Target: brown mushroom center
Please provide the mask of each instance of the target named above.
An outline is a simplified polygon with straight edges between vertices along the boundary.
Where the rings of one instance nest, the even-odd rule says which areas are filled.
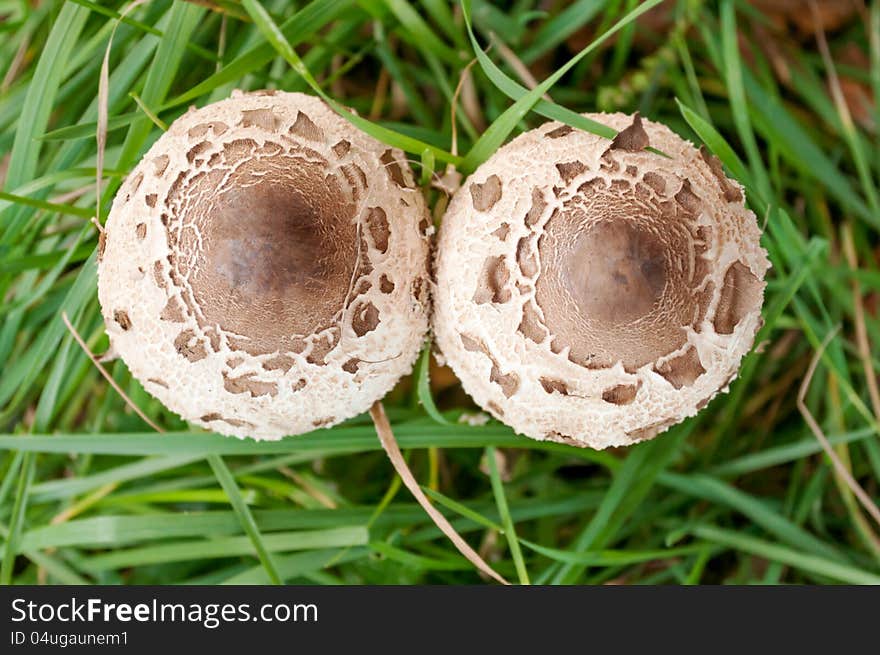
[[[562,257],[562,269],[560,278],[575,303],[579,312],[611,327],[628,323],[640,319],[649,313],[660,298],[666,279],[666,263],[664,250],[655,235],[637,223],[625,220],[603,220],[594,224],[577,239],[572,249]]]
[[[537,247],[542,269],[536,283],[536,297],[552,337],[551,346],[556,353],[567,349],[570,361],[592,368],[606,368],[620,361],[630,372],[683,346],[687,327],[695,324],[705,311],[706,295],[701,293],[708,268],[696,221],[698,213],[682,206],[673,199],[654,194],[641,184],[616,181],[610,184],[599,178],[584,184],[548,221]]]
[[[345,305],[358,260],[358,239],[351,196],[337,177],[327,174],[323,163],[284,153],[265,157],[252,157],[239,161],[227,161],[207,175],[193,176],[179,193],[180,205],[169,232],[177,246],[178,271],[187,278],[200,313],[210,325],[218,325],[226,332],[243,337],[244,345],[250,352],[301,351],[302,338],[332,325]]]
[[[270,183],[257,186],[229,191],[212,216],[212,234],[204,255],[206,263],[229,293],[238,293],[252,306],[279,303],[289,295],[326,292],[327,281],[332,272],[327,262],[318,256],[334,245],[321,231],[321,221],[314,208],[309,205],[296,190],[273,187]]]

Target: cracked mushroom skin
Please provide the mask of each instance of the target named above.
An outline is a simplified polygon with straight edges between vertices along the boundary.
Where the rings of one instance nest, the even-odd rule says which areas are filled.
[[[318,99],[298,93],[266,92],[236,93],[230,98],[184,114],[161,136],[128,177],[116,195],[99,252],[98,293],[111,345],[148,392],[187,420],[226,435],[268,440],[330,426],[366,410],[412,368],[428,328],[427,233],[430,227],[426,206],[402,154],[360,132]]]
[[[659,124],[622,114],[587,114],[620,132],[613,141],[553,121],[519,136],[479,167],[455,196],[443,220],[437,249],[434,329],[438,348],[475,401],[497,418],[530,438],[598,448],[626,445],[648,439],[703,408],[718,391],[728,387],[760,326],[765,274],[769,267],[754,214],[745,208],[742,188],[724,175],[719,161]],[[669,159],[644,149],[650,146],[663,151]]]

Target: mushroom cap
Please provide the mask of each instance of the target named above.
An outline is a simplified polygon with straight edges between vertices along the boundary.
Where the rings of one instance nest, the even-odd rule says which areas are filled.
[[[231,98],[185,113],[159,138],[122,185],[114,201],[98,266],[98,293],[111,345],[147,390],[183,418],[223,434],[267,440],[329,426],[365,411],[411,369],[428,328],[428,231],[432,228],[422,195],[402,154],[356,129],[320,100],[300,93],[264,92],[249,94],[234,92]]]
[[[625,445],[648,439],[702,408],[735,377],[742,357],[749,350],[760,326],[765,274],[769,267],[754,214],[745,208],[741,186],[725,177],[718,160],[687,142],[662,125],[622,114],[585,114],[622,132],[612,141],[553,121],[523,134],[500,149],[471,176],[454,197],[443,220],[437,249],[434,328],[437,344],[468,393],[483,408],[525,436],[597,448]],[[649,145],[667,154],[668,158],[643,149]]]

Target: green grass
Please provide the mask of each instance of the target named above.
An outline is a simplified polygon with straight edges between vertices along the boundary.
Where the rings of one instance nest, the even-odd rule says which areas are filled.
[[[767,49],[769,22],[743,0],[664,0],[672,22],[652,29],[637,17],[655,4],[621,0],[450,2],[442,0],[334,0],[221,3],[225,13],[194,3],[154,0],[135,9],[116,27],[126,2],[23,3],[0,0],[0,459],[0,583],[480,583],[482,579],[401,487],[365,415],[329,430],[266,444],[230,439],[191,428],[149,396],[119,361],[109,364],[110,375],[166,434],[155,434],[116,394],[73,340],[60,316],[66,314],[95,353],[108,347],[96,297],[94,214],[105,217],[114,192],[143,152],[186,107],[226,98],[232,89],[280,88],[322,95],[363,130],[406,150],[423,185],[449,164],[469,173],[513,135],[551,118],[609,137],[615,133],[578,112],[637,110],[711,150],[742,184],[764,230],[763,243],[772,261],[759,348],[745,360],[739,378],[703,412],[654,441],[628,449],[599,452],[528,441],[497,422],[475,427],[458,422],[462,413],[477,411],[457,384],[431,365],[429,351],[384,402],[397,437],[424,491],[468,541],[508,580],[535,583],[880,583],[880,530],[837,474],[795,406],[797,390],[825,336],[840,330],[823,352],[806,403],[846,466],[875,502],[880,501],[880,428],[866,379],[880,369],[880,137],[880,0],[869,1],[869,14],[828,33],[829,58],[812,37],[789,34]],[[100,209],[94,191],[100,64],[115,27],[109,66],[107,142]],[[860,86],[872,104],[851,119],[827,90],[834,73]],[[540,84],[532,90],[500,53],[500,42],[517,54]],[[455,88],[469,65],[472,102],[451,109]],[[846,230],[852,234],[853,258],[843,249]],[[844,54],[861,50],[862,65]],[[427,189],[432,204],[443,195]]]

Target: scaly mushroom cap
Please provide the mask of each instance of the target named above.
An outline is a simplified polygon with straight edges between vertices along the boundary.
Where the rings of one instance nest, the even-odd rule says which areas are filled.
[[[443,220],[436,261],[435,332],[438,345],[468,393],[486,410],[527,437],[599,448],[646,440],[700,409],[735,377],[742,356],[749,350],[759,326],[767,259],[759,244],[760,233],[753,213],[744,207],[741,187],[724,176],[719,160],[695,148],[662,125],[619,114],[586,115],[621,131],[613,141],[554,122],[520,135],[481,166],[455,196]],[[649,145],[666,153],[670,159],[643,149]]]
[[[403,155],[359,131],[316,98],[297,93],[263,92],[241,95],[186,113],[158,140],[120,188],[107,221],[105,245],[99,261],[99,296],[111,344],[145,388],[183,418],[225,434],[271,440],[333,424],[366,410],[412,368],[428,326],[427,269],[429,216]]]

